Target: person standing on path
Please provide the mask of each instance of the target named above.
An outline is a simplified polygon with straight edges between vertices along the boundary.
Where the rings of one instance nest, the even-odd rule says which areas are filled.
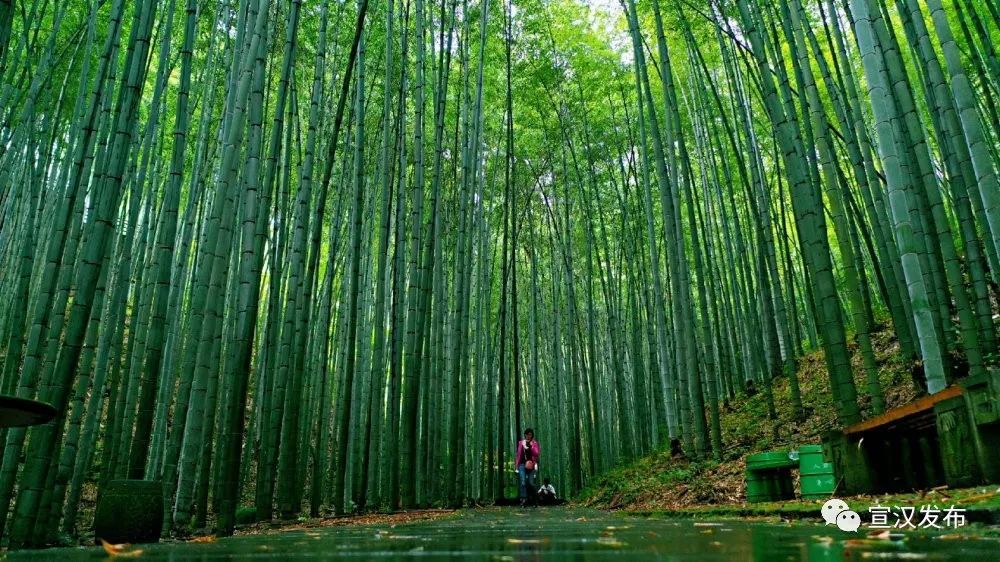
[[[537,482],[538,462],[540,455],[540,448],[538,443],[534,438],[534,431],[530,428],[526,428],[524,432],[524,439],[518,442],[515,465],[519,478],[519,493],[520,505],[525,506],[529,493],[534,497],[537,490]]]

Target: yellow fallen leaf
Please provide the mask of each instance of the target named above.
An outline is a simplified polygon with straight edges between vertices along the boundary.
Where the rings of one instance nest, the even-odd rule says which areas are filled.
[[[939,540],[977,540],[982,538],[976,535],[968,535],[962,534],[955,533],[951,534],[947,534],[939,535],[933,538]]]
[[[538,539],[526,539],[508,538],[507,541],[508,544],[541,544],[546,541]]]
[[[102,546],[107,554],[112,557],[131,558],[141,556],[144,551],[141,549],[133,549],[131,544],[127,543],[117,544],[113,544],[109,543],[103,539],[99,539]]]
[[[625,543],[613,537],[599,537],[596,542],[599,544],[606,546],[618,548],[625,546]]]
[[[196,543],[213,543],[217,541],[217,537],[214,535],[206,535],[204,536],[199,536],[192,539],[187,542]]]

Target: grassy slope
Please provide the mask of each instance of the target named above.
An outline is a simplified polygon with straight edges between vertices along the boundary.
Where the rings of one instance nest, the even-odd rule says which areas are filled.
[[[758,452],[819,443],[823,432],[835,427],[835,418],[824,357],[820,350],[800,358],[798,373],[807,418],[801,422],[794,422],[790,406],[788,381],[783,377],[773,381],[778,420],[767,419],[763,393],[750,397],[738,396],[736,402],[723,410],[721,418],[724,449],[722,462],[673,459],[665,448],[597,477],[576,499],[580,504],[599,508],[644,511],[675,510],[715,504],[729,504],[745,502],[744,468],[746,455]],[[906,368],[898,359],[898,344],[889,332],[874,334],[873,340],[880,369],[880,378],[889,408],[910,402],[917,395]],[[865,412],[869,403],[859,356],[855,352],[853,360],[860,405]]]

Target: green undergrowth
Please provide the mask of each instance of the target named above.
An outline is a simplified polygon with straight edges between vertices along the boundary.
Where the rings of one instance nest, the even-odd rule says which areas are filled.
[[[578,504],[605,509],[623,509],[639,512],[653,512],[723,505],[745,504],[744,468],[746,455],[764,451],[795,448],[801,445],[820,443],[822,434],[837,426],[823,351],[812,351],[799,358],[797,372],[804,409],[804,417],[796,420],[791,405],[788,379],[780,376],[772,382],[777,415],[775,419],[768,418],[763,388],[751,396],[739,395],[721,406],[722,451],[719,459],[694,460],[684,457],[672,457],[668,448],[664,447],[596,477],[576,498]],[[873,335],[880,380],[888,408],[911,402],[917,394],[906,365],[899,359],[898,344],[889,330],[883,330]],[[859,356],[852,347],[854,371],[861,410],[868,415],[870,399],[865,393],[864,373]]]

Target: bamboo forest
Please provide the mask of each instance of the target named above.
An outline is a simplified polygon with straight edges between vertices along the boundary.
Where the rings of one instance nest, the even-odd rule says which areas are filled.
[[[468,559],[634,559],[842,560],[894,546],[893,555],[991,559],[1000,541],[1000,266],[1000,1],[983,0],[0,0],[0,525],[0,546],[15,560],[85,559],[96,552],[161,560],[249,559],[267,549],[315,559],[464,555]],[[960,508],[979,539],[949,550],[937,535],[866,532],[878,527],[880,505],[928,506]],[[739,519],[745,515],[780,516],[789,526]],[[717,514],[722,522],[692,523],[691,513]]]

